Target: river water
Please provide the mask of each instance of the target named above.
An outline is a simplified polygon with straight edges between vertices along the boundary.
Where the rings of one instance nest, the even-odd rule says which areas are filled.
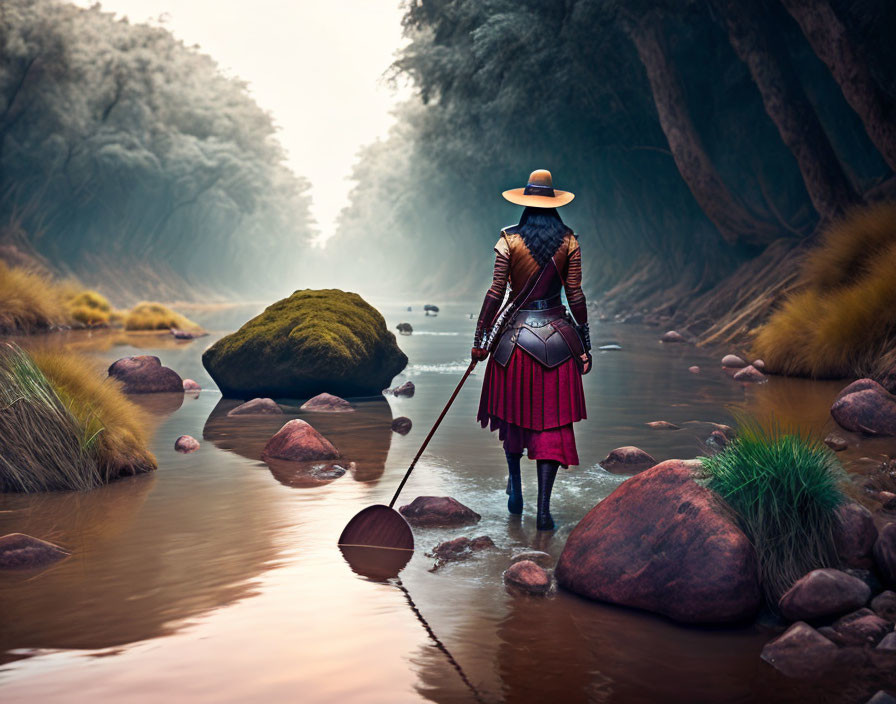
[[[483,515],[479,525],[461,529],[415,529],[416,552],[398,580],[375,582],[353,572],[335,545],[341,528],[364,505],[388,502],[413,455],[467,364],[475,306],[454,304],[434,317],[383,304],[389,327],[409,321],[416,332],[397,339],[411,361],[395,382],[414,380],[415,397],[359,400],[356,414],[302,414],[296,408],[286,417],[228,419],[225,412],[236,403],[222,399],[200,363],[202,349],[261,309],[251,306],[190,314],[213,334],[187,343],[154,334],[72,333],[53,341],[89,351],[107,364],[124,355],[151,353],[205,389],[197,396],[140,398],[152,415],[158,471],[84,494],[0,495],[0,533],[23,532],[64,545],[73,555],[45,572],[0,576],[0,696],[4,702],[249,702],[404,702],[408,701],[643,702],[854,701],[846,681],[799,683],[786,680],[758,658],[771,632],[760,626],[720,629],[685,628],[649,614],[587,601],[561,591],[548,598],[517,597],[504,590],[501,575],[515,549],[537,548],[558,556],[574,523],[625,479],[602,470],[597,463],[614,447],[636,444],[659,459],[696,457],[714,422],[729,423],[739,410],[767,414],[822,434],[833,428],[827,408],[843,383],[777,379],[760,386],[737,384],[721,371],[716,357],[690,345],[662,345],[656,328],[604,324],[595,326],[595,343],[617,342],[622,350],[596,353],[594,371],[585,378],[589,418],[576,427],[581,466],[559,474],[552,508],[559,530],[546,536],[534,528],[535,467],[524,466],[525,513],[522,519],[506,514],[505,467],[499,442],[474,422],[482,369],[475,371],[403,491],[400,505],[419,495],[451,495]],[[304,417],[356,463],[352,471],[330,482],[311,481],[283,466],[270,468],[258,459],[264,443],[289,417]],[[490,535],[497,547],[433,572],[425,551],[456,535]],[[842,455],[847,463],[894,449],[879,441],[864,441]],[[190,433],[203,444],[198,452],[183,456],[172,450],[175,438]],[[391,418],[409,416],[414,428],[406,437],[391,433]],[[670,420],[682,430],[652,430],[645,422]]]

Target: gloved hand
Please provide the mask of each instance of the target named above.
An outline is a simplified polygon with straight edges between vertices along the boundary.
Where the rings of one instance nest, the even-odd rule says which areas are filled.
[[[582,365],[582,373],[583,375],[587,374],[591,370],[593,361],[592,356],[589,351],[581,355]]]
[[[483,348],[473,347],[471,351],[471,358],[476,361],[482,361],[486,359],[489,353],[488,350]]]

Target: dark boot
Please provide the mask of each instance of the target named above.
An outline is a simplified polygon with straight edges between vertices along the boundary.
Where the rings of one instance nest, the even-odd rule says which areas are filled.
[[[536,526],[538,530],[554,530],[554,523],[550,511],[550,504],[551,492],[558,469],[559,463],[551,461],[546,461],[538,460],[537,465],[538,490]]]
[[[520,461],[523,454],[506,452],[508,468],[508,480],[506,492],[508,495],[508,511],[512,514],[521,514],[523,510],[523,500],[521,484],[521,478]]]

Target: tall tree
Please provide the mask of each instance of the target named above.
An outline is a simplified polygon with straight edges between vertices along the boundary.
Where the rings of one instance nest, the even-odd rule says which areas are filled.
[[[670,55],[663,33],[661,12],[651,11],[638,17],[626,16],[623,21],[646,71],[661,125],[666,137],[674,160],[683,178],[707,217],[713,222],[727,242],[734,244],[741,241],[753,244],[766,244],[781,234],[779,229],[756,218],[725,184],[712,162],[690,115],[680,76]]]
[[[809,101],[778,33],[775,23],[766,21],[753,6],[747,7],[739,0],[716,0],[715,5],[724,18],[731,44],[740,59],[746,64],[761,95],[766,112],[775,124],[782,139],[795,157],[808,193],[817,212],[825,219],[833,219],[859,199],[835,152],[812,105]]]
[[[847,30],[827,0],[781,0],[783,5],[797,22],[816,55],[827,65],[847,101],[860,117],[871,140],[891,169],[896,171],[896,108],[876,83],[866,63],[848,34]]]

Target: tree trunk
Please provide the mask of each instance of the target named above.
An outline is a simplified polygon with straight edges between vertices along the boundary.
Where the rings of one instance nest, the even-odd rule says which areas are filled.
[[[701,208],[728,243],[746,242],[752,244],[767,243],[781,234],[779,230],[759,220],[750,213],[742,202],[731,193],[712,164],[689,114],[679,74],[671,61],[662,35],[659,17],[653,16],[638,22],[631,22],[627,29],[646,71],[661,125],[678,169]]]
[[[807,97],[786,51],[781,44],[773,24],[760,21],[760,15],[737,0],[719,0],[716,4],[725,20],[731,44],[738,56],[746,65],[761,94],[766,112],[775,124],[783,141],[793,154],[798,164],[806,189],[817,212],[827,221],[834,218],[860,200],[841,165],[814,109]]]
[[[797,22],[816,55],[827,65],[848,103],[860,117],[871,140],[891,169],[896,171],[896,127],[894,107],[881,90],[873,78],[864,60],[860,57],[843,24],[836,15],[827,0],[781,0],[784,6]]]

